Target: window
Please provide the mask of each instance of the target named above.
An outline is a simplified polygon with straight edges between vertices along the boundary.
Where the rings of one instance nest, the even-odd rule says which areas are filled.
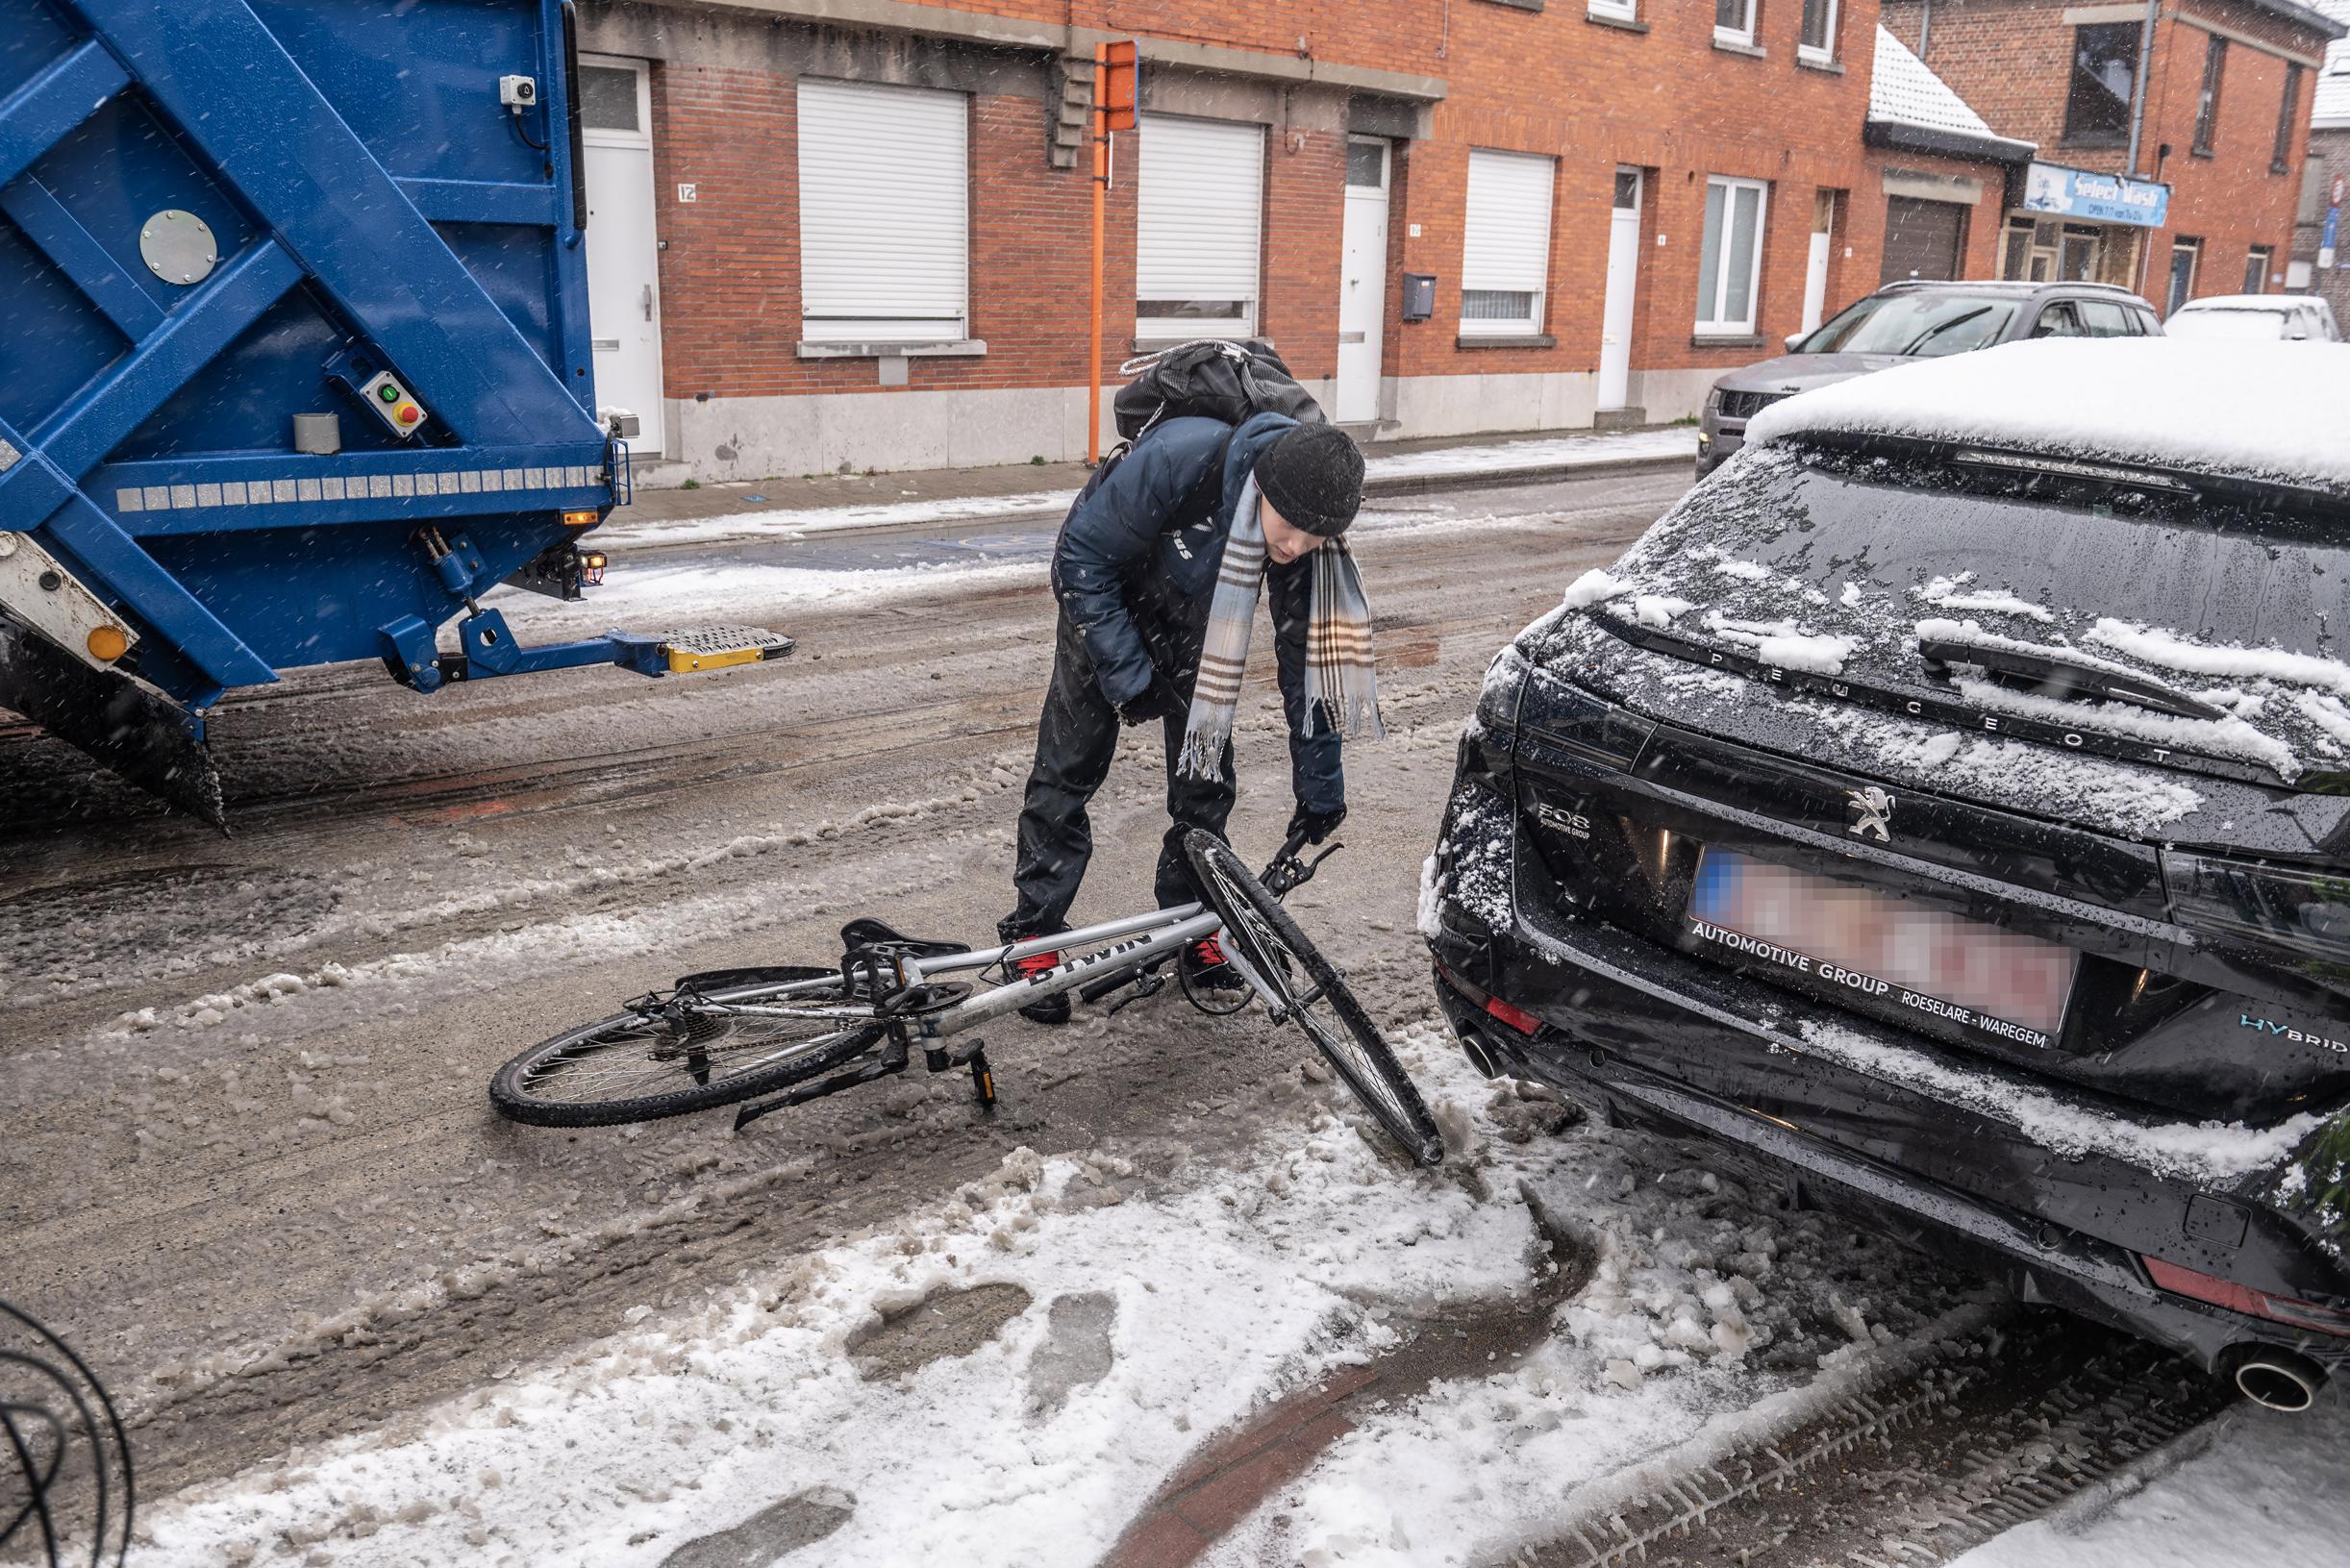
[[[2298,115],[2298,103],[2304,67],[2299,62],[2288,62],[2279,115],[2272,149],[2271,172],[2283,174],[2289,171]],[[2350,62],[2350,55],[2344,55],[2345,62]]]
[[[642,135],[646,129],[642,99],[646,73],[637,67],[593,64],[583,62],[577,71],[583,129]]]
[[[1799,59],[1826,63],[1834,58],[1837,22],[1837,0],[1804,0],[1798,53]]]
[[[967,337],[968,102],[961,93],[801,78],[798,89],[798,132],[802,336],[810,342],[901,343],[954,341]]]
[[[2073,303],[2084,335],[2092,337],[2113,337],[2138,335],[2132,313],[2117,302],[2095,300],[2081,300]]]
[[[1696,330],[1699,336],[1745,336],[1755,334],[1767,187],[1761,182],[1713,176],[1708,183],[1701,250]]]
[[[1624,21],[1636,21],[1638,17],[1638,0],[1588,0],[1588,12],[1591,15]]]
[[[1755,44],[1755,15],[1758,0],[1715,0],[1715,21],[1713,36],[1716,42],[1750,47]]]
[[[1461,333],[1463,336],[1526,335],[1541,331],[1549,262],[1552,204],[1557,161],[1548,157],[1473,149],[1470,154],[1463,255]]]
[[[1145,115],[1139,125],[1136,332],[1138,338],[1246,337],[1258,331],[1264,155],[1264,130],[1254,124]]]
[[[2077,143],[2119,143],[2126,139],[2138,62],[2139,26],[2138,22],[2077,26],[2066,103],[2064,140]]]
[[[2169,272],[2165,314],[2174,313],[2193,296],[2200,257],[2201,243],[2199,238],[2180,237],[2174,240]]]
[[[2215,35],[2208,39],[2191,150],[2196,156],[2210,157],[2213,154],[2228,40]]]
[[[2273,261],[2273,247],[2256,246],[2249,250],[2243,277],[2242,293],[2259,294],[2264,292]]]
[[[2053,337],[2075,337],[2087,335],[2072,302],[2055,302],[2043,307],[2034,325],[2030,336],[2035,338]]]

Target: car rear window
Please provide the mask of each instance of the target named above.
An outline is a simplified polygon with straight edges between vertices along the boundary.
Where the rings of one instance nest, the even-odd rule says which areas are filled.
[[[1614,566],[1575,585],[1551,628],[1549,654],[1571,656],[1577,617],[1605,616],[1781,668],[1906,688],[1962,686],[1969,704],[2254,768],[2266,782],[2338,792],[2350,754],[2350,669],[2340,638],[2350,624],[2350,510],[2301,498],[2260,499],[2115,482],[2055,464],[2012,467],[2006,460],[1958,462],[1785,446],[1748,451],[1688,495]],[[2139,696],[2110,701],[1976,668],[1970,661],[1939,674],[1926,664],[1920,641],[1955,639],[2006,663],[2055,659],[2100,684],[2138,677]],[[2191,698],[2203,717],[2143,706],[2144,690]]]
[[[1925,358],[1973,350],[1998,340],[2014,317],[2020,302],[2011,296],[1937,292],[1873,295],[1857,302],[1816,330],[1800,350],[1806,353],[1868,353],[1909,355]]]

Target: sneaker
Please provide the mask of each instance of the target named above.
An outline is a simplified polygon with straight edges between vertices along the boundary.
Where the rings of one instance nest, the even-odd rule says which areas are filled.
[[[1191,944],[1182,952],[1181,961],[1186,979],[1193,988],[1236,992],[1245,990],[1245,983],[1229,961],[1217,935],[1210,935]]]
[[[1041,1025],[1063,1025],[1071,1019],[1072,1008],[1069,993],[1063,991],[1042,997],[1018,1008],[1021,1016]],[[1012,961],[1011,970],[1014,983],[1056,968],[1062,962],[1062,956],[1057,950],[1028,956]]]

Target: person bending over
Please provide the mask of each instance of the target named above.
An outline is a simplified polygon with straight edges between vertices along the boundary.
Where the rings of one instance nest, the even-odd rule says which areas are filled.
[[[1236,428],[1209,417],[1173,417],[1154,427],[1078,499],[1058,539],[1050,573],[1059,610],[1054,662],[1018,827],[1014,910],[998,924],[1007,943],[1062,932],[1093,848],[1088,805],[1108,775],[1121,724],[1164,726],[1169,823],[1158,862],[1155,892],[1162,908],[1198,900],[1182,844],[1192,827],[1222,836],[1237,794],[1231,734],[1259,599],[1267,601],[1288,733],[1295,809],[1288,828],[1321,843],[1346,815],[1340,744],[1348,734],[1380,733],[1367,602],[1343,535],[1360,507],[1364,461],[1351,437],[1332,427],[1261,412]],[[1239,983],[1213,936],[1188,946],[1179,958],[1193,984],[1230,988]],[[1062,992],[1021,1009],[1038,1023],[1065,1023],[1071,1003]],[[1022,976],[1053,967],[1061,955],[1041,952],[1013,965]]]

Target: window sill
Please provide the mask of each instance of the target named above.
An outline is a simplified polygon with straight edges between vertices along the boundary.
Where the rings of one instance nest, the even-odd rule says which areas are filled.
[[[2190,147],[2190,157],[2198,160],[2211,161],[2215,158],[2215,148],[2204,148]]]
[[[1650,24],[1634,16],[1625,16],[1593,11],[1586,13],[1586,20],[1590,23],[1638,34],[1646,34],[1650,32]]]
[[[1752,43],[1723,37],[1717,34],[1712,38],[1712,47],[1716,51],[1757,59],[1767,59],[1767,50]]]
[[[2119,150],[2127,148],[2126,136],[2095,134],[2080,136],[2066,136],[2058,142],[2059,149],[2087,151],[2105,150]]]
[[[1526,12],[1539,12],[1544,9],[1545,0],[1486,0],[1489,3]]]
[[[2272,175],[2288,175],[2291,171],[2289,163],[2281,162],[2272,162],[2267,171]]]
[[[1799,50],[1796,57],[1797,67],[1839,76],[1847,73],[1843,63],[1828,57],[1807,55]]]
[[[1718,335],[1699,333],[1692,336],[1689,346],[1698,349],[1753,348],[1764,346],[1765,339],[1761,335],[1745,334],[1722,334]]]
[[[795,352],[800,360],[875,360],[898,358],[979,358],[988,355],[988,342],[976,339],[926,339],[902,342],[867,341],[799,341]]]
[[[1261,343],[1277,351],[1277,344],[1274,339],[1252,333],[1229,334],[1191,333],[1180,336],[1154,334],[1133,337],[1129,340],[1128,353],[1137,356],[1162,353],[1187,343],[1198,341],[1215,341],[1238,343]]]
[[[1496,334],[1457,334],[1456,344],[1457,349],[1552,349],[1558,345],[1555,336],[1544,333]]]

